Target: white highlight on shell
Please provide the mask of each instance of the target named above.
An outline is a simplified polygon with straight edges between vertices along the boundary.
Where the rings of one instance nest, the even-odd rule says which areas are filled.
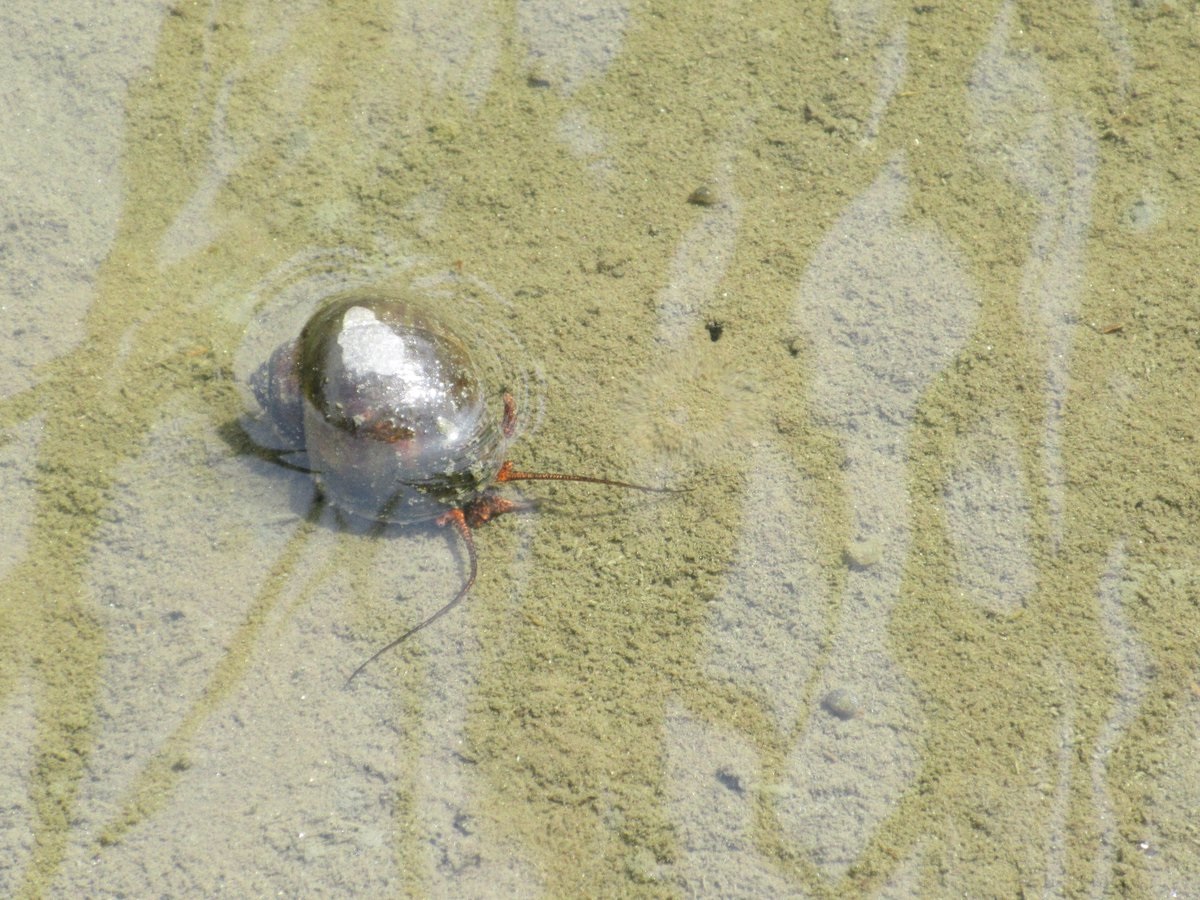
[[[438,401],[443,391],[435,379],[431,379],[424,362],[419,356],[411,353],[409,343],[388,324],[380,321],[373,310],[360,306],[351,306],[343,316],[343,327],[338,336],[338,343],[346,370],[356,376],[372,376],[398,379],[396,383],[404,385],[404,401],[414,405]]]

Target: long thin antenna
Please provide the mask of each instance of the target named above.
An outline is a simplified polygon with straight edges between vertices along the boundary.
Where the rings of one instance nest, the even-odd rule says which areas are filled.
[[[462,510],[455,508],[444,514],[438,521],[439,525],[452,524],[466,545],[469,562],[469,576],[454,598],[430,616],[381,648],[354,670],[345,682],[346,687],[368,666],[383,655],[444,616],[463,600],[475,582],[477,571],[477,556],[472,534]]]
[[[598,477],[557,473],[514,471],[511,462],[505,461],[494,479],[497,483],[524,480],[538,480],[591,483],[647,492],[664,493],[684,492],[689,488],[674,488],[643,485]]]

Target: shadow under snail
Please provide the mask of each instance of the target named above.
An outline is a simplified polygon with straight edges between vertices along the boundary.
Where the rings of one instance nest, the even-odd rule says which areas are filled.
[[[494,486],[521,479],[584,482],[649,492],[677,491],[598,477],[518,470],[504,457],[517,425],[513,396],[504,394],[502,414],[498,420],[487,404],[487,396],[464,344],[437,319],[409,299],[379,291],[361,290],[329,298],[308,320],[298,338],[279,347],[251,377],[251,386],[283,451],[305,451],[307,464],[326,500],[350,514],[381,523],[405,524],[429,521],[456,529],[467,549],[469,573],[456,595],[441,608],[375,652],[348,676],[347,685],[373,661],[443,617],[462,601],[475,582],[478,565],[472,530],[498,515],[527,508],[529,504],[502,497]]]

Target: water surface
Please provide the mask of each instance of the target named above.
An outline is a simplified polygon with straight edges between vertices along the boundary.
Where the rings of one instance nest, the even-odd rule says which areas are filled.
[[[0,475],[7,499],[0,550],[0,893],[28,896],[336,894],[497,895],[1184,895],[1200,888],[1193,819],[1200,800],[1200,534],[1196,514],[1196,150],[1193,10],[1171,2],[1021,5],[595,3],[572,4],[196,4],[18,4],[5,15],[4,235],[0,341]],[[519,357],[523,433],[511,450],[516,465],[691,487],[687,494],[647,497],[574,486],[521,486],[540,506],[479,530],[480,579],[467,604],[344,687],[357,663],[452,596],[464,574],[464,551],[437,528],[363,528],[324,506],[308,477],[255,456],[241,429],[245,371],[323,295],[370,283],[433,285],[469,283],[472,306],[447,299],[471,340]]]

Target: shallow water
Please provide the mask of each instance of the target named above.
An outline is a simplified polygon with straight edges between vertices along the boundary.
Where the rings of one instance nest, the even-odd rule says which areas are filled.
[[[789,4],[315,4],[269,5],[18,5],[3,15],[8,119],[0,141],[6,184],[0,347],[0,479],[7,499],[0,550],[0,893],[30,896],[335,894],[500,895],[1186,895],[1200,889],[1193,815],[1200,801],[1200,534],[1196,514],[1197,355],[1194,123],[1194,10],[1178,3],[1096,3],[1062,12],[1003,3],[951,7],[835,2],[798,11]],[[518,466],[691,487],[689,493],[649,497],[568,484],[506,487],[541,504],[479,530],[480,579],[466,604],[344,686],[358,662],[451,597],[464,576],[465,553],[437,528],[364,528],[323,505],[309,477],[256,457],[242,430],[245,374],[320,296],[367,284],[434,284],[471,283],[476,303],[451,309],[475,342],[513,357],[524,428],[511,453]]]

